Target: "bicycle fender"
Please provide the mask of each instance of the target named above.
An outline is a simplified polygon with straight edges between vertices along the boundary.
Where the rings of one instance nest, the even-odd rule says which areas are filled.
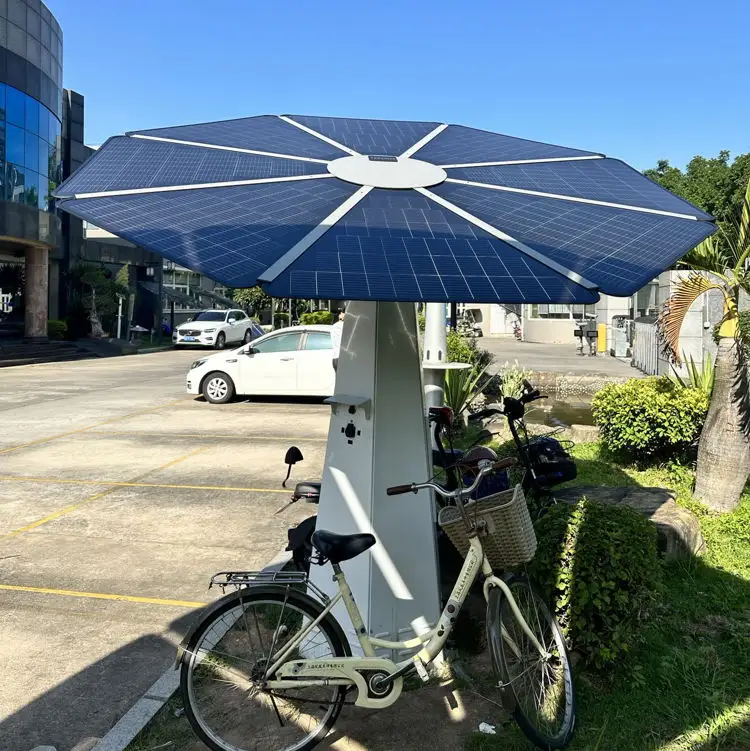
[[[238,590],[224,596],[199,611],[198,615],[186,634],[178,645],[174,668],[179,669],[189,651],[189,647],[202,623],[210,616],[224,607],[231,601],[240,597],[244,590]],[[252,589],[254,593],[263,595],[273,593],[287,594],[287,586],[275,584],[262,584],[242,589]],[[332,625],[346,650],[350,654],[349,642],[338,622],[331,618]],[[294,599],[297,592],[289,589],[288,595],[290,600]],[[319,605],[319,612],[323,611],[323,606]],[[317,601],[310,599],[318,605]]]

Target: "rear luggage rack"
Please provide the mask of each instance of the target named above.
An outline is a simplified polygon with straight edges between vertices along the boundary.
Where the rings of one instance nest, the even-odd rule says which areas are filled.
[[[321,589],[308,580],[308,574],[302,571],[290,570],[281,570],[278,571],[220,572],[212,576],[209,585],[209,589],[215,586],[221,587],[223,593],[227,587],[234,587],[238,589],[259,585],[274,584],[287,587],[303,585],[304,589],[311,591],[324,602],[328,602],[329,598]]]

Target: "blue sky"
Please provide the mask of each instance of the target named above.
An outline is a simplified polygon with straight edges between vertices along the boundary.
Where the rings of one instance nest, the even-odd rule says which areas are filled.
[[[750,4],[745,0],[486,0],[212,0],[46,0],[64,31],[64,84],[86,97],[86,141],[92,145],[127,130],[270,113],[304,114],[446,121],[607,153],[643,169],[664,158],[681,167],[695,154],[713,155],[726,148],[734,154],[750,151],[750,106],[747,57]]]

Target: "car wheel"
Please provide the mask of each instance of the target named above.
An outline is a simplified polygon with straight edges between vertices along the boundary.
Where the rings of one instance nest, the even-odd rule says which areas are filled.
[[[253,337],[252,332],[249,328],[247,331],[246,329],[243,339],[243,344],[247,344],[251,342]]]
[[[218,350],[223,350],[226,345],[226,336],[222,331],[216,336],[215,347]]]
[[[228,402],[233,398],[235,391],[234,385],[230,377],[224,374],[219,372],[209,373],[203,381],[202,390],[203,395],[207,401],[213,404],[223,404]]]

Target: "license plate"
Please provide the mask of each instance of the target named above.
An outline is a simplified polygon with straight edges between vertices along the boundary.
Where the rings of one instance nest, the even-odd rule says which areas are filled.
[[[187,336],[183,338],[183,341],[190,342],[198,341],[196,337],[188,336]]]

